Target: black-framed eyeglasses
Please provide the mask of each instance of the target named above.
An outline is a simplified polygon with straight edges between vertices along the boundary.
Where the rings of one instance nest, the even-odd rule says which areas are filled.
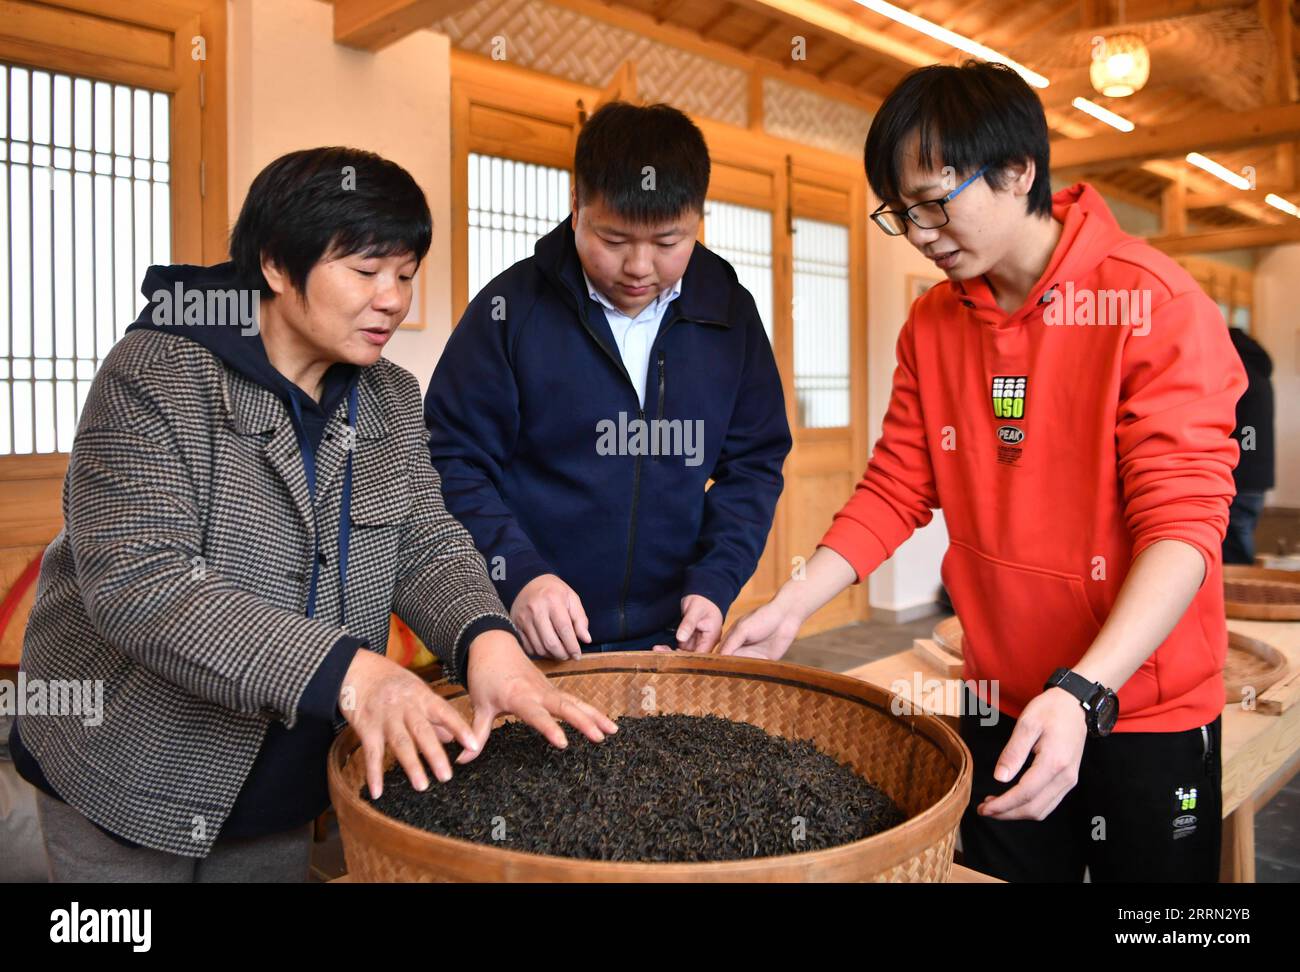
[[[906,231],[908,219],[921,229],[933,229],[942,227],[950,221],[945,206],[984,173],[988,166],[981,167],[961,184],[942,197],[917,203],[903,211],[886,210],[883,203],[869,218],[887,234],[893,236],[903,235]]]

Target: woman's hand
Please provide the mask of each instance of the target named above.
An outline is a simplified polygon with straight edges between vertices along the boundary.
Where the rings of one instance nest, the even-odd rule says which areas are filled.
[[[339,696],[339,709],[357,733],[363,747],[367,783],[373,800],[382,794],[383,760],[386,747],[392,751],[416,790],[423,791],[429,786],[420,758],[421,752],[441,782],[451,779],[452,769],[442,744],[455,739],[469,751],[476,750],[479,744],[469,725],[448,702],[439,696],[417,675],[374,651],[362,648],[356,654],[345,675]]]
[[[571,695],[557,690],[527,657],[514,637],[506,631],[490,630],[480,635],[471,643],[467,679],[470,698],[474,710],[473,735],[481,743],[479,748],[467,747],[456,760],[458,764],[468,763],[477,756],[486,742],[494,720],[501,714],[512,714],[538,731],[554,746],[565,749],[568,741],[556,719],[566,721],[594,742],[602,742],[606,735],[617,732],[617,725],[604,713]]]

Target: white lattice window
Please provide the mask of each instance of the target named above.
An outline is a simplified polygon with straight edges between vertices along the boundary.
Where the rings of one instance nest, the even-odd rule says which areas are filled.
[[[773,288],[772,215],[766,210],[710,200],[705,207],[705,239],[709,248],[732,264],[740,281],[752,294],[769,340],[772,341]]]
[[[521,162],[499,157],[470,153],[468,159],[468,287],[471,298],[498,274],[513,264],[532,255],[535,243],[570,212],[570,172],[565,169]]]
[[[69,452],[79,413],[99,364],[144,303],[138,286],[149,264],[171,262],[170,127],[168,96],[155,91],[0,63],[0,455]]]
[[[844,427],[850,425],[850,323],[849,228],[840,224],[797,218],[794,222],[793,253],[794,262],[793,289],[794,384],[800,425],[805,428]]]

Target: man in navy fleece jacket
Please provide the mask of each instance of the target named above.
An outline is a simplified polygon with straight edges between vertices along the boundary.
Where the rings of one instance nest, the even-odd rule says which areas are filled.
[[[448,508],[472,534],[529,653],[562,659],[593,651],[665,648],[707,652],[718,642],[724,616],[763,552],[783,483],[782,466],[791,446],[781,381],[756,305],[727,262],[696,242],[709,178],[709,157],[702,133],[684,114],[665,105],[641,107],[615,101],[590,117],[577,140],[571,216],[538,241],[533,254],[497,276],[471,302],[442,354],[424,402],[432,453]]]

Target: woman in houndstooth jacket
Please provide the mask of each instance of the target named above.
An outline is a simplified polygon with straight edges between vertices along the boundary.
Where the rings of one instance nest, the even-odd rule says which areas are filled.
[[[300,880],[306,877],[309,824],[328,804],[324,762],[336,730],[351,722],[363,743],[369,789],[380,795],[384,748],[392,751],[417,790],[429,785],[421,757],[442,781],[452,774],[443,744],[457,740],[462,764],[481,752],[495,716],[510,711],[562,747],[561,718],[597,742],[617,728],[603,713],[552,687],[527,659],[469,534],[446,510],[429,454],[417,380],[379,355],[410,306],[413,276],[431,243],[431,217],[422,191],[402,168],[363,150],[323,148],[292,153],[273,162],[255,179],[231,236],[232,262],[212,267],[152,267],[141,288],[149,303],[104,361],[84,405],[64,487],[65,528],[47,550],[24,644],[22,673],[29,684],[83,683],[102,685],[102,707],[91,717],[26,712],[15,723],[9,740],[20,773],[36,785],[52,876],[56,880]],[[475,713],[472,727],[415,675],[384,657],[391,611],[398,613],[468,688]]]

